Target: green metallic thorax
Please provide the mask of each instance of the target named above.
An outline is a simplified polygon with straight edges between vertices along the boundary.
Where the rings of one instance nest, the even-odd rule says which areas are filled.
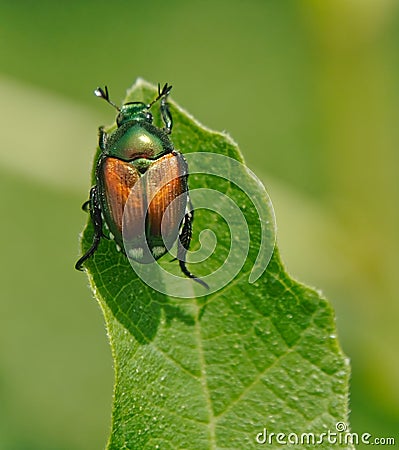
[[[166,134],[150,123],[146,122],[129,121],[123,124],[109,136],[106,147],[105,155],[115,157],[125,161],[131,161],[138,158],[143,158],[156,159],[173,150],[173,146]]]

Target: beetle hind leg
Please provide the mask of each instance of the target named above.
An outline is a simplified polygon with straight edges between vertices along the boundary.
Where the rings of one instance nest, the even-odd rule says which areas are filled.
[[[92,244],[85,254],[76,262],[75,267],[78,270],[82,270],[83,263],[90,257],[94,254],[98,247],[101,239],[103,237],[102,224],[102,219],[100,206],[97,197],[97,189],[95,185],[90,191],[90,200],[83,205],[85,209],[89,208],[90,213],[92,222],[94,227],[94,233],[93,240]]]
[[[208,284],[189,271],[186,266],[186,255],[191,241],[192,233],[192,225],[193,215],[191,211],[189,211],[185,214],[181,231],[179,235],[178,244],[177,258],[179,261],[180,268],[184,275],[192,279],[203,286],[207,289],[209,289]]]
[[[181,270],[186,276],[192,279],[200,284],[209,290],[209,288],[208,284],[201,279],[197,277],[197,276],[193,274],[187,269],[185,261],[181,260],[180,259],[179,263]]]

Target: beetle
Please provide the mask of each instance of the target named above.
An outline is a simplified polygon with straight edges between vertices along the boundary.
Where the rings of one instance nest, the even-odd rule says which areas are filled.
[[[118,111],[116,119],[116,130],[108,134],[103,127],[99,127],[99,144],[100,152],[95,171],[96,184],[90,190],[89,200],[82,205],[82,209],[89,212],[94,229],[92,245],[76,263],[75,268],[82,271],[83,263],[96,252],[102,238],[114,239],[118,250],[122,251],[128,258],[143,264],[151,263],[164,255],[177,239],[177,257],[182,273],[207,288],[207,284],[188,270],[186,266],[186,254],[190,245],[194,215],[189,196],[187,164],[183,155],[175,149],[169,137],[172,131],[173,122],[167,99],[172,87],[166,83],[162,89],[158,83],[158,95],[151,103],[129,102],[119,107],[110,100],[108,89],[99,87],[94,91],[95,95],[103,99]],[[164,128],[159,128],[153,124],[153,117],[149,109],[159,101]]]

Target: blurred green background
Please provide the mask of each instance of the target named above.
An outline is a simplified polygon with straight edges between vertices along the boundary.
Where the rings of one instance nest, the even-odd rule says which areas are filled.
[[[112,361],[100,311],[87,286],[86,276],[72,269],[78,254],[78,235],[87,219],[80,206],[87,196],[92,159],[97,142],[97,125],[112,123],[115,112],[93,96],[93,87],[108,84],[113,100],[119,103],[136,77],[173,84],[173,98],[209,128],[228,131],[239,144],[250,168],[263,180],[274,202],[279,229],[279,245],[289,272],[298,279],[321,289],[334,305],[341,344],[352,362],[351,421],[353,431],[371,433],[374,437],[395,436],[398,444],[399,404],[399,309],[397,279],[399,244],[398,196],[399,102],[399,3],[394,0],[252,1],[244,2],[236,0],[191,2],[180,0],[141,2],[85,0],[62,3],[47,1],[0,1],[0,103],[1,125],[0,173],[1,211],[1,269],[0,450],[83,450],[103,448],[108,434],[113,380]]]

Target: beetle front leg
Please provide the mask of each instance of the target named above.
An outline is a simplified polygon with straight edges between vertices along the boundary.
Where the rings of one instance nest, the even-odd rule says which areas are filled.
[[[167,134],[170,134],[172,130],[173,125],[173,121],[171,113],[170,114],[169,104],[167,101],[167,96],[166,96],[161,99],[161,103],[160,108],[162,119],[165,125],[164,130]]]
[[[82,265],[88,258],[94,254],[98,247],[102,236],[103,236],[102,228],[102,218],[100,205],[97,196],[97,187],[93,186],[90,191],[90,199],[87,203],[86,201],[83,206],[87,207],[89,205],[90,214],[94,229],[93,241],[91,246],[83,256],[79,259],[75,265],[76,270],[82,270]]]
[[[102,126],[100,127],[99,128],[99,146],[101,150],[102,151],[104,152],[106,148],[106,146],[108,135],[105,131],[103,126]]]
[[[193,215],[191,211],[187,211],[185,215],[182,226],[178,241],[177,259],[179,259],[179,264],[182,271],[186,276],[194,280],[203,286],[207,289],[210,287],[202,280],[193,274],[187,269],[186,264],[186,255],[190,245],[192,234],[192,225]]]

